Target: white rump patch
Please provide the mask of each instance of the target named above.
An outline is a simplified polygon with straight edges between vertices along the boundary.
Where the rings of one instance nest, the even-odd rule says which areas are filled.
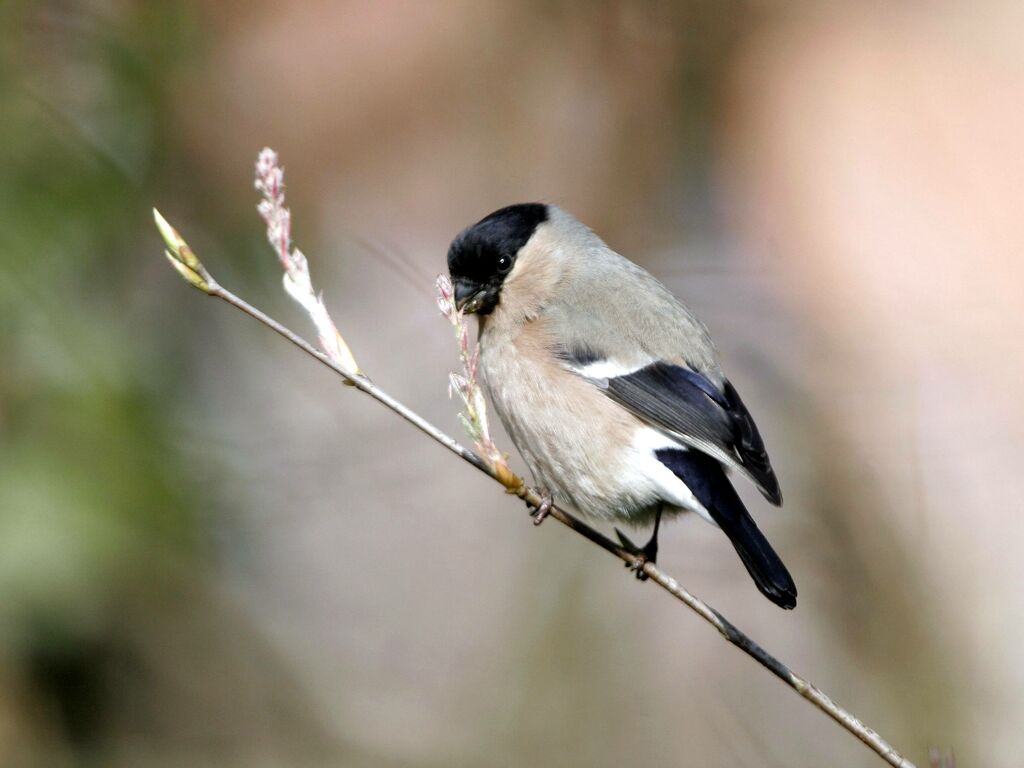
[[[694,495],[687,485],[656,457],[655,452],[660,449],[693,450],[662,432],[650,427],[642,427],[636,431],[633,443],[635,449],[632,460],[634,471],[646,478],[667,503],[696,513],[713,525],[717,526],[707,509]]]

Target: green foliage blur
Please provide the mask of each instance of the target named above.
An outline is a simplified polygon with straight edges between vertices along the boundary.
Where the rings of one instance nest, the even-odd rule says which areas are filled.
[[[39,624],[60,635],[89,632],[95,614],[114,609],[104,582],[120,571],[171,557],[189,557],[196,546],[188,483],[176,459],[167,404],[176,400],[181,371],[148,329],[172,321],[166,301],[153,312],[151,238],[145,227],[146,202],[174,169],[168,166],[176,143],[166,114],[167,90],[198,40],[181,5],[141,4],[113,20],[96,11],[40,12],[36,2],[5,3],[0,24],[5,31],[0,88],[3,181],[0,186],[4,239],[0,268],[0,316],[4,353],[0,391],[3,437],[0,471],[0,589],[6,595],[3,626],[15,636],[3,638],[16,648],[32,639],[17,636]]]
[[[9,759],[58,760],[60,744],[97,748],[108,712],[108,663],[128,641],[115,630],[125,607],[181,590],[166,583],[168,574],[186,573],[203,545],[197,526],[195,490],[180,461],[174,423],[188,371],[182,333],[161,333],[162,328],[190,326],[175,299],[147,214],[157,189],[175,188],[188,171],[177,164],[178,142],[168,107],[170,92],[188,73],[203,42],[188,7],[179,3],[59,4],[26,1],[0,4],[0,230],[0,350],[0,669],[0,742]]]

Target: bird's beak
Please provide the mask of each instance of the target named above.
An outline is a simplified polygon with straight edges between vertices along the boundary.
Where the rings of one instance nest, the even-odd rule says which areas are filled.
[[[480,285],[462,280],[456,280],[454,287],[454,298],[457,309],[461,310],[468,314],[475,312],[480,306],[480,300],[484,290]]]

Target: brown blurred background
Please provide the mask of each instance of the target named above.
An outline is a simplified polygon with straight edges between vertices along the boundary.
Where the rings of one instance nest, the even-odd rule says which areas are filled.
[[[874,766],[877,758],[654,588],[636,585],[611,559],[552,523],[536,531],[513,499],[251,321],[188,290],[164,263],[148,210],[156,204],[176,223],[222,282],[310,336],[304,316],[287,298],[255,213],[251,163],[264,144],[279,150],[286,166],[296,238],[361,364],[380,384],[455,434],[457,408],[444,394],[456,352],[431,296],[450,238],[462,227],[503,204],[538,199],[568,207],[616,248],[653,271],[704,317],[769,444],[788,502],[780,512],[742,489],[800,585],[800,608],[785,615],[759,596],[724,537],[698,520],[680,522],[662,533],[663,565],[922,764],[929,746],[955,747],[961,766],[1022,767],[1024,585],[1024,260],[1024,54],[1020,3],[544,2],[186,2],[10,0],[0,7],[0,758],[2,766],[611,766],[615,765]]]

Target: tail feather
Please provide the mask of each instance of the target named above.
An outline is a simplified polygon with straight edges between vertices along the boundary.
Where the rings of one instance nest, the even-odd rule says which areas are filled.
[[[729,538],[759,590],[771,601],[782,608],[790,609],[796,606],[797,589],[787,569],[749,514],[718,461],[696,450],[661,449],[656,452],[658,459],[672,470],[687,486],[708,511],[715,522]]]
[[[739,515],[724,514],[717,508],[708,509],[712,516],[729,538],[759,590],[771,601],[782,608],[790,609],[796,606],[797,590],[791,576],[783,563],[740,502]]]

